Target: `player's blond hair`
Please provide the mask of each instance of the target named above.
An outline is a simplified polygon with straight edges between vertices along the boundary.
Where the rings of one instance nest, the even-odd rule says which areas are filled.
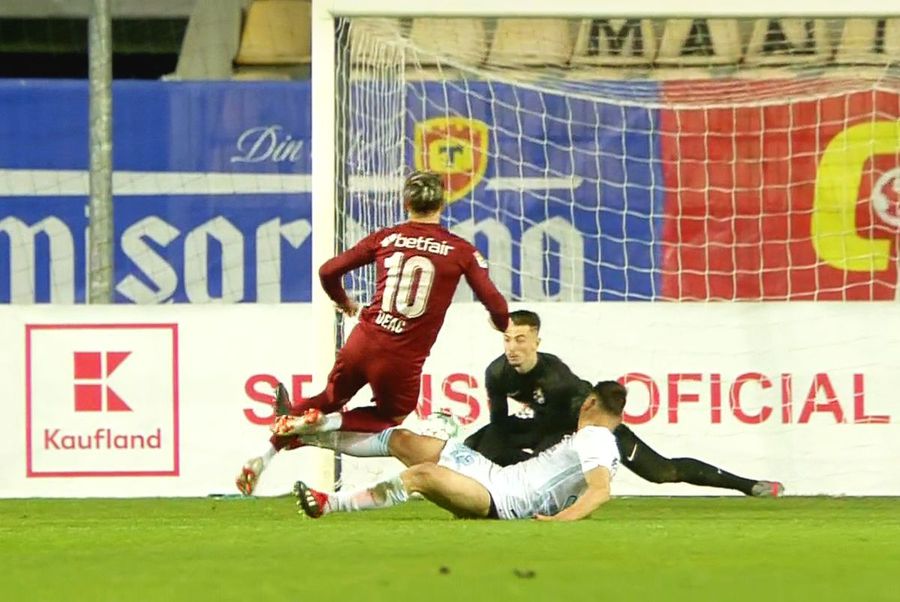
[[[403,190],[404,203],[409,211],[421,215],[434,213],[442,208],[445,198],[443,182],[441,176],[434,172],[426,171],[414,171],[405,179]]]

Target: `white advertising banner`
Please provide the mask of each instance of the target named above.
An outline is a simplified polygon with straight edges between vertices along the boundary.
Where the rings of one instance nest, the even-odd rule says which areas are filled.
[[[314,314],[309,304],[210,306],[0,306],[0,329],[5,343],[0,350],[0,497],[149,496],[190,496],[235,493],[233,481],[244,460],[265,450],[271,417],[271,385],[279,379],[287,384],[295,396],[316,393],[323,387],[322,353],[308,344]],[[627,421],[646,444],[667,457],[695,457],[747,478],[782,480],[791,495],[900,495],[900,430],[898,426],[900,378],[900,305],[885,303],[765,303],[717,304],[599,303],[528,305],[543,317],[541,350],[560,356],[577,374],[590,381],[617,379],[628,385]],[[454,304],[423,375],[419,415],[447,409],[462,422],[464,436],[487,422],[483,376],[486,365],[503,352],[501,336],[490,329],[480,304]],[[260,482],[259,495],[284,494],[298,477],[327,488],[333,480],[331,454],[306,448],[277,455]],[[612,486],[618,495],[708,495],[726,492],[680,484],[649,484],[622,468]],[[343,482],[354,485],[400,467],[395,461],[343,460]],[[368,403],[366,389],[352,403]]]
[[[900,495],[900,425],[900,303],[723,303],[719,304],[611,303],[560,303],[513,306],[538,312],[542,320],[540,350],[560,357],[580,376],[588,381],[619,380],[630,389],[625,417],[634,432],[650,447],[666,457],[694,457],[746,478],[784,481],[787,495]],[[466,424],[466,433],[487,422],[483,368],[503,351],[501,336],[488,328],[480,305],[454,305],[426,367],[420,406],[429,411],[450,410]],[[737,492],[680,484],[649,484],[624,468],[619,470],[613,484],[614,495],[717,495]],[[365,464],[344,460],[344,469],[355,477],[366,477]]]
[[[316,351],[306,344],[311,314],[309,305],[173,306],[0,306],[0,330],[5,341],[0,353],[0,497],[147,496],[201,496],[211,494],[236,494],[234,480],[243,462],[267,449],[267,428],[272,419],[271,384],[284,375],[314,372]],[[309,479],[326,488],[334,481],[331,453],[304,449],[276,458],[258,490],[261,495],[285,494],[297,478]],[[324,374],[302,382],[305,393],[324,383]]]

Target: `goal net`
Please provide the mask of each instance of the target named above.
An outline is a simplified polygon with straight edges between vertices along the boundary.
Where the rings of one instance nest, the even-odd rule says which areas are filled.
[[[365,234],[403,219],[399,186],[410,169],[431,169],[444,175],[449,203],[444,219],[450,230],[475,243],[490,263],[490,276],[509,300],[540,312],[546,321],[543,350],[558,354],[586,379],[617,378],[629,386],[629,419],[670,453],[715,456],[749,471],[794,479],[795,492],[900,493],[900,482],[884,483],[880,469],[841,485],[835,479],[840,455],[824,443],[834,437],[864,459],[896,448],[896,414],[889,391],[898,383],[883,358],[900,343],[884,326],[900,320],[895,304],[800,303],[897,301],[900,207],[900,18],[602,18],[420,17],[380,18],[376,16],[335,19],[335,132],[338,245],[345,248]],[[486,422],[486,408],[472,416],[472,398],[483,405],[482,370],[503,348],[478,315],[456,304],[425,372],[422,415],[442,404],[469,419],[468,430]],[[373,290],[372,271],[354,275],[351,288],[364,301]],[[470,376],[468,387],[446,381],[455,373]],[[473,299],[463,284],[456,301]]]
[[[410,168],[432,169],[445,174],[450,203],[447,218],[451,230],[476,241],[491,261],[491,275],[510,299],[527,301],[668,300],[894,300],[897,289],[893,245],[899,223],[897,163],[898,72],[888,66],[900,60],[900,19],[863,19],[418,19],[349,19],[341,22],[339,39],[348,47],[337,55],[342,97],[338,141],[346,158],[346,181],[340,183],[349,239],[402,217],[397,184]]]

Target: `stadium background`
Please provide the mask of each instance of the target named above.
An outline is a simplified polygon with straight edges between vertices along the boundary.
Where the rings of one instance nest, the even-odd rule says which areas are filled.
[[[896,225],[881,220],[869,202],[875,183],[888,176],[886,190],[894,213],[900,203],[891,184],[899,175],[895,156],[877,155],[861,167],[860,184],[856,206],[858,236],[882,242],[883,262],[845,270],[817,253],[811,233],[818,168],[829,142],[853,126],[882,123],[889,127],[898,117],[899,95],[885,92],[837,95],[820,104],[812,101],[769,105],[764,112],[754,109],[710,111],[623,107],[492,83],[473,83],[463,92],[435,83],[409,86],[409,130],[436,118],[444,132],[449,114],[464,133],[481,126],[489,135],[475,140],[483,170],[463,183],[477,203],[451,203],[448,222],[496,220],[507,230],[513,247],[522,246],[524,229],[558,217],[584,242],[571,250],[582,256],[569,258],[582,273],[575,284],[565,282],[558,266],[541,293],[548,300],[892,300],[896,297],[897,267]],[[122,82],[114,85],[114,169],[144,174],[145,186],[117,200],[115,216],[115,281],[154,283],[154,266],[139,264],[149,253],[134,246],[146,223],[162,220],[178,233],[153,251],[174,271],[176,282],[139,298],[132,287],[116,286],[115,302],[310,302],[312,281],[310,237],[298,235],[279,244],[280,265],[257,247],[274,243],[256,233],[265,224],[310,226],[309,180],[275,178],[276,192],[254,193],[254,174],[310,176],[310,82]],[[13,273],[32,260],[35,272],[15,301],[81,303],[85,298],[86,189],[60,184],[87,170],[88,91],[86,82],[8,81],[0,85],[3,143],[0,154],[5,192],[2,228],[12,260],[0,263],[0,301],[13,301]],[[493,177],[539,177],[547,172],[569,174],[575,179],[549,196],[490,189]],[[184,253],[185,240],[200,227],[217,234],[228,227],[244,246],[238,257],[213,248],[207,253]],[[204,174],[243,175],[248,187],[243,194],[221,189],[204,194]],[[522,294],[522,255],[510,253],[512,275],[499,283],[512,300],[535,296]],[[635,96],[652,103],[667,96],[666,82],[657,85],[635,84]],[[43,245],[31,229],[52,218],[65,224]],[[165,177],[186,172],[199,182],[189,194]],[[205,255],[206,261],[187,270],[200,275],[206,286],[188,284],[185,266]],[[257,279],[257,267],[276,263],[277,282]],[[724,155],[721,167],[689,170],[693,162]],[[487,257],[498,242],[480,237],[475,241]],[[72,255],[50,257],[57,245],[71,245]],[[235,273],[243,274],[237,290],[223,291],[223,280],[235,284]],[[595,127],[567,128],[571,120]],[[62,279],[67,293],[50,289]],[[601,181],[599,192],[582,180]],[[24,187],[18,174],[36,178]]]
[[[900,18],[886,24],[882,50],[896,59],[893,67],[835,27],[826,53],[792,56],[810,68],[779,65],[743,80],[741,50],[714,72],[739,76],[739,88],[710,84],[705,67],[679,88],[687,57],[647,65],[667,81],[628,80],[631,66],[605,68],[604,103],[536,90],[532,70],[521,71],[524,86],[470,79],[467,95],[429,76],[408,87],[405,162],[431,162],[428,141],[454,131],[468,167],[453,175],[449,225],[471,236],[492,262],[492,276],[518,307],[537,309],[545,320],[542,349],[560,354],[586,378],[619,378],[630,386],[628,420],[658,451],[673,456],[695,456],[746,476],[784,480],[789,498],[717,497],[722,491],[645,483],[620,469],[612,502],[578,525],[456,520],[427,502],[310,522],[283,495],[297,477],[326,488],[333,484],[331,457],[305,449],[276,457],[253,498],[233,495],[236,468],[265,445],[273,382],[283,379],[296,396],[319,389],[329,357],[318,343],[314,254],[316,204],[312,179],[308,2],[301,0],[112,0],[115,225],[114,304],[87,305],[88,106],[86,17],[94,0],[3,0],[0,4],[0,505],[0,560],[4,600],[279,600],[306,597],[322,600],[525,600],[615,598],[627,600],[895,600],[900,535],[897,406],[900,311],[896,302],[900,180],[900,111],[895,65],[900,59]],[[482,368],[500,352],[500,341],[462,290],[425,370],[419,416],[447,409],[470,431],[486,421]],[[513,56],[540,49],[536,62],[562,61],[568,83],[569,56],[529,34]],[[355,237],[374,217],[361,210],[382,193],[360,188],[347,225]],[[344,464],[349,485],[397,468],[389,463]],[[868,0],[827,3],[862,16],[897,8]],[[757,11],[827,10],[821,3],[756,1]],[[422,9],[428,2],[366,0],[358,4]],[[497,7],[500,0],[458,0],[441,8]],[[766,102],[737,109],[727,103],[758,92]],[[745,3],[720,0],[714,7],[745,12]],[[260,53],[288,47],[276,65]],[[869,19],[859,18],[853,31],[877,31]],[[540,3],[517,2],[511,9],[532,12]],[[517,191],[529,175],[541,186]],[[565,125],[584,123],[596,136]]]
[[[900,95],[891,90],[834,92],[841,82],[830,77],[825,101],[809,98],[824,81],[813,77],[782,102],[766,97],[765,107],[690,107],[678,82],[624,81],[615,85],[618,102],[489,81],[470,81],[460,88],[429,80],[409,82],[406,94],[407,165],[430,166],[429,141],[453,133],[472,162],[471,173],[453,176],[447,224],[475,229],[474,241],[492,262],[492,276],[511,300],[539,310],[545,319],[544,350],[558,353],[586,378],[618,377],[633,390],[628,419],[664,449],[716,459],[740,472],[783,475],[796,494],[900,494],[900,477],[883,463],[897,453],[895,388],[897,270],[898,152],[896,132]],[[84,81],[33,79],[0,81],[0,251],[0,299],[10,344],[1,354],[11,377],[3,379],[4,403],[4,495],[202,495],[230,490],[232,474],[264,434],[269,419],[267,386],[276,379],[290,381],[295,394],[308,393],[322,383],[320,351],[310,344],[313,316],[312,84],[302,77],[288,81],[117,81],[114,85],[114,307],[85,307],[87,272],[88,85]],[[482,368],[501,351],[495,335],[481,328],[480,308],[463,303],[453,309],[426,371],[419,417],[446,408],[470,430],[485,422]],[[129,433],[158,433],[167,444],[153,450],[64,449],[60,424],[88,437],[107,427]],[[134,405],[130,412],[83,412],[73,398],[88,377]],[[261,493],[283,493],[295,473],[311,463],[301,451],[267,478]],[[543,176],[563,173],[552,190],[524,192],[497,185],[502,180]],[[85,376],[74,358],[127,352],[131,359]],[[648,484],[622,477],[622,493],[705,493],[697,488]],[[850,208],[853,229],[813,234],[814,220]],[[845,140],[872,134],[879,151],[854,164]],[[845,262],[847,249],[861,242],[873,249],[869,263]],[[769,95],[777,80],[758,79],[744,89]],[[220,415],[219,438],[204,431],[209,414]],[[868,301],[876,304],[784,304],[780,301]],[[168,368],[147,396],[146,373]],[[853,198],[828,193],[859,181]],[[370,216],[351,213],[366,203],[354,203],[349,217],[363,225]],[[697,94],[729,94],[707,82]],[[848,477],[844,463],[870,467]],[[190,37],[183,14],[181,24],[167,27]],[[221,355],[222,323],[230,353]],[[762,304],[693,302],[756,300]],[[326,468],[314,475],[328,483]],[[683,303],[596,303],[670,301]]]

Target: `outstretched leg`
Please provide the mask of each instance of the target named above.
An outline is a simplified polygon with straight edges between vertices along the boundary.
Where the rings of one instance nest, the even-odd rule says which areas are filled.
[[[282,434],[277,431],[282,425],[294,429],[293,424],[276,422],[271,429],[276,433],[270,441],[275,449],[302,438],[302,445],[312,445],[360,457],[395,456],[408,466],[427,461],[437,461],[445,440],[425,435],[419,435],[398,427],[394,420],[383,416],[380,408],[372,405],[342,413],[320,416],[315,423],[305,423],[300,426],[308,431],[297,434]],[[388,448],[389,440],[393,445]]]
[[[390,455],[396,458],[409,467],[424,463],[438,463],[443,449],[446,443],[444,440],[424,435],[420,435],[405,429],[393,429],[388,444]]]
[[[459,518],[486,518],[489,514],[491,506],[491,495],[485,487],[473,479],[448,468],[431,463],[423,463],[411,467],[400,474],[405,487],[409,493],[418,492],[437,505],[449,511]]]
[[[391,428],[378,433],[336,431],[311,435],[303,438],[303,444],[327,449],[358,457],[384,457],[393,456],[407,466],[411,466],[425,462],[438,462],[445,443],[442,439],[417,434],[403,428]]]
[[[396,477],[357,491],[326,494],[312,489],[302,482],[296,484],[294,490],[298,503],[307,515],[316,518],[331,512],[350,512],[389,507],[407,501],[411,493],[420,493],[435,504],[462,518],[486,518],[490,512],[491,500],[489,492],[477,481],[444,467],[431,463],[422,463],[409,468]]]
[[[634,434],[632,430],[623,424],[616,428],[614,432],[623,465],[639,476],[653,483],[683,482],[695,485],[737,490],[749,496],[772,497],[782,494],[783,487],[780,483],[768,481],[759,481],[738,476],[694,458],[667,458],[659,454]]]

